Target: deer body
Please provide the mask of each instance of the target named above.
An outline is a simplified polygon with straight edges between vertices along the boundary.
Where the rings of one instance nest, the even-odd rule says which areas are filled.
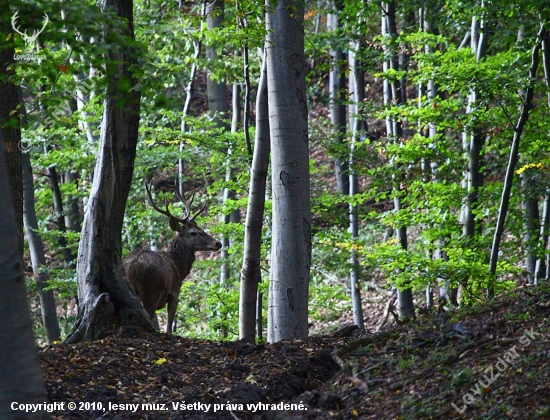
[[[189,215],[189,207],[186,203],[186,217],[182,218],[171,215],[167,207],[166,211],[158,208],[152,199],[149,187],[147,191],[152,204],[156,210],[170,217],[170,228],[176,232],[170,248],[168,252],[139,249],[128,254],[123,261],[123,265],[131,286],[149,316],[153,319],[157,310],[161,309],[168,304],[168,316],[166,330],[168,334],[172,333],[172,327],[176,312],[179,299],[179,295],[183,281],[189,274],[195,258],[195,251],[217,251],[222,247],[221,243],[203,231]],[[181,196],[176,194],[183,200]]]

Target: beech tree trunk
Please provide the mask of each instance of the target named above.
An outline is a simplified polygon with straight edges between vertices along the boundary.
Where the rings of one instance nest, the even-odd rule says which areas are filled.
[[[185,89],[186,95],[182,111],[182,115],[180,128],[183,134],[187,132],[186,116],[188,116],[192,97],[197,70],[198,69],[197,62],[201,52],[202,40],[200,39],[194,42],[194,49],[193,60],[189,75],[189,79]],[[181,156],[178,160],[178,183],[179,191],[182,196],[185,196],[185,162]],[[201,11],[201,17],[205,15],[206,11],[206,0],[203,0]],[[185,141],[182,139],[179,146],[180,155],[181,155],[185,146]],[[202,29],[203,22],[200,23]]]
[[[519,156],[519,143],[526,123],[529,117],[529,112],[532,107],[532,103],[534,94],[534,84],[536,79],[542,39],[547,36],[547,31],[542,23],[535,44],[532,51],[531,62],[529,72],[528,85],[525,91],[524,99],[522,98],[520,109],[520,115],[514,129],[514,134],[510,151],[509,161],[506,171],[501,199],[496,226],[491,249],[489,269],[491,277],[495,278],[497,265],[500,243],[504,230],[504,226],[507,214],[513,181],[515,169]],[[492,283],[487,289],[487,296],[491,299],[494,295],[494,286]]]
[[[336,157],[335,162],[337,186],[339,192],[346,195],[349,194],[349,172],[348,155],[345,144],[346,132],[346,119],[347,121],[345,98],[346,78],[344,66],[346,57],[342,45],[338,44],[339,40],[337,35],[333,37],[334,44],[331,51],[332,63],[332,67],[329,76],[330,110],[332,129],[335,143]],[[342,0],[333,0],[334,11],[327,16],[327,30],[337,34],[339,27],[339,15],[343,8]]]
[[[275,7],[270,1],[266,2],[267,11],[266,28],[268,32],[266,45],[272,161],[273,228],[272,239],[271,272],[268,317],[268,342],[276,342],[287,339],[302,339],[308,336],[308,294],[311,258],[311,229],[308,131],[308,114],[306,98],[303,19],[304,15],[303,1],[289,0],[279,0]]]
[[[548,280],[549,276],[549,260],[550,256],[547,249],[548,245],[548,241],[550,220],[550,190],[547,190],[544,198],[542,209],[541,221],[539,233],[540,249],[544,254],[539,256],[536,262],[535,269],[535,284],[542,280]]]
[[[256,330],[256,317],[262,313],[257,314],[257,297],[258,285],[261,281],[261,248],[266,188],[270,151],[270,139],[268,105],[267,65],[266,54],[264,53],[256,101],[256,131],[252,164],[250,170],[250,184],[245,226],[244,253],[241,275],[239,311],[239,338],[251,342],[255,342]],[[259,333],[262,327],[258,326]]]
[[[479,197],[479,189],[483,186],[484,176],[481,170],[482,166],[482,159],[481,154],[485,141],[485,134],[482,128],[474,124],[472,132],[463,132],[463,146],[468,164],[464,182],[466,189],[466,196],[462,211],[463,236],[473,244],[474,239],[476,232],[481,232],[481,225],[476,221],[475,210]],[[471,26],[471,48],[476,57],[476,61],[479,62],[486,56],[488,45],[488,33],[484,26],[483,22],[479,22],[477,17],[473,16]],[[467,113],[471,113],[474,107],[478,95],[476,91],[471,91],[468,97]]]
[[[111,333],[119,326],[131,326],[153,331],[150,319],[130,287],[122,266],[121,255],[121,235],[125,206],[131,184],[138,136],[140,101],[140,92],[133,89],[137,82],[132,73],[132,67],[137,63],[131,47],[113,46],[106,55],[107,67],[107,87],[97,163],[95,168],[92,188],[85,213],[78,255],[77,272],[79,304],[78,319],[66,341],[70,343],[99,339]],[[102,10],[114,9],[118,17],[127,20],[122,34],[134,40],[133,23],[133,0],[103,0]],[[107,27],[105,31],[106,42],[114,42],[111,38],[112,29]]]
[[[350,82],[350,92],[352,92],[354,105],[354,112],[352,113],[353,125],[352,141],[350,149],[349,166],[349,195],[352,197],[358,193],[358,181],[356,173],[355,160],[354,153],[358,143],[366,134],[366,124],[360,113],[360,107],[364,99],[364,76],[363,71],[359,65],[357,58],[357,53],[360,47],[360,42],[354,42],[349,52]],[[359,276],[359,262],[355,249],[352,248],[350,256],[350,283],[352,307],[354,324],[361,330],[364,330],[364,326],[361,293],[361,288]],[[349,228],[353,242],[357,240],[359,231],[359,224],[358,209],[357,205],[349,204]]]
[[[538,283],[538,281],[548,279],[550,274],[549,265],[550,254],[547,252],[550,220],[550,188],[547,188],[545,193],[542,210],[541,220],[539,232],[539,244],[540,250],[546,253],[543,255],[539,255],[536,262],[535,271],[535,283]],[[545,83],[548,89],[550,89],[550,33],[547,31],[543,34],[542,41],[542,53]],[[550,114],[550,90],[547,92],[547,103],[549,112]]]
[[[65,225],[67,229],[73,232],[80,232],[81,228],[80,209],[78,199],[78,197],[74,196],[67,196],[65,200]],[[75,171],[67,170],[64,175],[64,184],[68,184],[73,183],[77,184],[79,179],[78,175]]]
[[[397,36],[396,11],[395,1],[383,3],[382,6],[384,13],[382,20],[382,35],[395,39]],[[406,100],[404,80],[390,82],[388,79],[384,79],[384,102],[386,105],[390,103],[401,104]],[[401,290],[397,289],[397,294],[398,310],[399,316],[404,318],[414,316],[414,306],[412,290],[408,288]],[[395,158],[390,159],[394,166],[392,178],[393,182],[394,208],[398,212],[401,208],[401,189],[400,185],[402,181],[401,177],[398,173],[403,170],[395,162]],[[386,117],[386,122],[387,136],[390,141],[399,142],[402,135],[402,126],[400,121],[397,121],[390,117]],[[384,61],[383,66],[384,72],[390,69],[401,70],[399,63],[400,61],[395,46],[391,45],[385,50],[388,55],[388,59]],[[406,226],[396,226],[395,231],[397,241],[403,249],[407,249],[408,243]]]
[[[229,128],[227,121],[230,109],[227,92],[227,85],[224,79],[218,81],[211,77],[211,71],[207,71],[207,93],[209,110],[213,114],[214,120],[219,128]],[[224,1],[215,0],[208,5],[206,10],[207,16],[207,25],[209,30],[213,30],[220,27],[224,19]],[[206,57],[211,67],[215,67],[218,59],[215,46],[208,46],[205,50]]]
[[[525,265],[529,284],[536,285],[536,267],[537,257],[536,252],[539,232],[540,222],[539,203],[537,190],[533,176],[532,169],[526,169],[521,175],[521,187],[523,196],[524,228]]]
[[[11,187],[9,183],[5,152],[3,143],[4,129],[0,125],[0,194],[3,198],[0,202],[0,419],[39,419],[52,417],[45,412],[27,413],[19,411],[14,411],[10,408],[12,402],[31,404],[43,403],[46,399],[46,394],[38,357],[38,350],[35,343],[23,272],[23,263],[19,247],[20,238],[18,234],[12,197],[10,191]],[[7,9],[5,2],[0,2],[1,6]],[[1,68],[2,75],[5,75],[5,68]],[[0,33],[5,34],[4,27]]]
[[[59,233],[57,239],[59,245],[64,259],[67,266],[74,268],[74,259],[75,257],[69,248],[66,237],[67,228],[65,222],[65,214],[63,206],[63,198],[61,193],[59,175],[54,165],[47,168],[48,178],[52,193],[55,215],[55,219],[58,232]]]
[[[447,279],[437,278],[437,282],[439,287],[439,296],[449,301],[454,305],[457,305],[457,287],[451,288]],[[431,18],[430,10],[426,8],[421,8],[419,12],[420,21],[424,33],[433,34],[434,30]],[[439,259],[447,261],[448,257],[444,249],[451,237],[446,236],[438,239],[436,242],[436,248],[433,253],[433,259],[437,260]],[[429,165],[429,170],[431,177],[431,182],[440,184],[441,180],[439,170],[439,162],[434,159],[426,163],[426,173]],[[421,92],[421,95],[425,94],[428,100],[434,100],[438,95],[438,90],[434,80],[429,80],[425,87],[425,91]],[[438,130],[437,126],[433,123],[429,123],[426,135],[433,140],[434,147],[438,140],[437,138]],[[433,291],[431,285],[426,288],[427,302],[427,307],[430,308],[433,304]],[[425,53],[433,53],[433,47],[428,44],[424,47]],[[446,226],[441,224],[442,232]],[[426,182],[428,182],[428,176],[426,176]]]
[[[34,204],[35,204],[33,174],[29,154],[24,152],[23,157],[23,179],[24,209],[24,225],[35,279],[40,299],[41,314],[48,344],[60,340],[61,334],[57,316],[55,299],[53,290],[44,290],[48,285],[49,275],[44,252],[44,246],[40,235],[38,232],[38,224]]]
[[[43,242],[38,230],[38,223],[35,208],[34,183],[30,156],[28,152],[22,153],[22,159],[23,203],[23,213],[25,234],[27,239],[32,267],[39,294],[41,314],[46,336],[46,340],[48,344],[60,340],[61,334],[57,316],[57,309],[53,290],[44,290],[48,287],[49,273],[46,261]],[[22,117],[21,122],[23,126],[27,126],[27,114],[21,89],[18,87],[18,95],[20,103],[20,109]],[[23,146],[22,150],[28,149]]]
[[[462,146],[465,154],[466,164],[462,184],[466,193],[461,211],[460,220],[462,224],[463,237],[470,247],[476,247],[476,235],[482,235],[482,222],[476,218],[476,210],[479,198],[479,192],[484,183],[482,151],[485,143],[485,135],[484,127],[472,120],[469,130],[462,133]],[[486,22],[475,15],[472,18],[469,37],[471,49],[478,63],[487,55],[489,35]],[[469,93],[467,100],[466,115],[474,112],[479,95],[474,88]],[[459,285],[457,296],[457,303],[461,305],[463,285]],[[484,0],[480,4],[480,9],[484,10]],[[468,279],[463,279],[463,284],[467,283]]]
[[[207,93],[209,110],[217,127],[226,131],[230,130],[228,121],[230,109],[227,92],[227,85],[225,80],[215,80],[212,76],[212,71],[207,71]],[[206,11],[207,17],[207,26],[209,30],[214,30],[222,25],[224,18],[224,2],[216,0],[208,4]],[[224,233],[222,240],[221,258],[220,283],[222,284],[226,283],[230,276],[230,267],[228,250],[230,246],[230,239],[228,234]],[[216,68],[218,59],[215,46],[208,46],[205,50],[206,57],[209,63],[209,68]],[[225,187],[221,198],[225,202],[234,194]],[[226,174],[226,181],[231,180],[232,172],[231,163],[227,163]],[[222,223],[226,224],[230,223],[230,215],[222,214],[220,217]],[[230,147],[227,153],[231,153]]]

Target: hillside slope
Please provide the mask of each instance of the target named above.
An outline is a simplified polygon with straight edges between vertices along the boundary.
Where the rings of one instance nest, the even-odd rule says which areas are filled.
[[[121,336],[85,344],[49,346],[40,353],[50,401],[65,402],[64,408],[54,413],[55,418],[180,419],[437,419],[464,418],[487,419],[525,419],[550,418],[550,342],[548,320],[550,313],[550,286],[542,285],[517,290],[490,303],[457,311],[425,315],[407,324],[397,325],[376,334],[360,335],[350,327],[327,337],[313,337],[305,341],[252,345],[240,342],[220,343],[156,334],[141,335],[128,330]],[[85,403],[80,410],[69,410],[66,405],[70,401]],[[137,404],[134,412],[132,406],[114,404]]]
[[[523,419],[550,418],[550,339],[548,318],[550,314],[550,287],[545,285],[519,289],[492,302],[454,312],[423,316],[410,323],[352,341],[332,354],[343,369],[321,389],[301,395],[298,399],[308,404],[310,409],[299,414],[271,413],[262,418],[269,419],[317,419],[326,418],[349,419]],[[332,394],[333,407],[320,407],[327,399],[327,392]]]

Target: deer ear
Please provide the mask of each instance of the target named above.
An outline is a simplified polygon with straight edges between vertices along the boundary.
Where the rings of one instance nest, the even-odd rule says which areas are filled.
[[[180,232],[182,228],[181,224],[178,221],[178,220],[173,217],[170,217],[169,223],[172,230],[176,232]]]

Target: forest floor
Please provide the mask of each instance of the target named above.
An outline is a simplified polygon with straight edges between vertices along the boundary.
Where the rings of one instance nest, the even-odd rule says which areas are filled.
[[[491,302],[457,311],[425,314],[406,324],[394,324],[375,334],[361,334],[349,326],[327,336],[313,337],[309,340],[255,345],[239,342],[217,342],[189,339],[161,334],[134,334],[130,331],[95,342],[72,345],[59,344],[47,347],[39,354],[51,402],[65,402],[64,409],[54,413],[55,418],[172,419],[447,419],[455,418],[496,419],[525,419],[550,418],[550,334],[548,320],[550,313],[550,287],[544,285],[518,289]],[[68,410],[68,402],[78,403],[75,410]],[[132,407],[113,404],[137,404]]]

